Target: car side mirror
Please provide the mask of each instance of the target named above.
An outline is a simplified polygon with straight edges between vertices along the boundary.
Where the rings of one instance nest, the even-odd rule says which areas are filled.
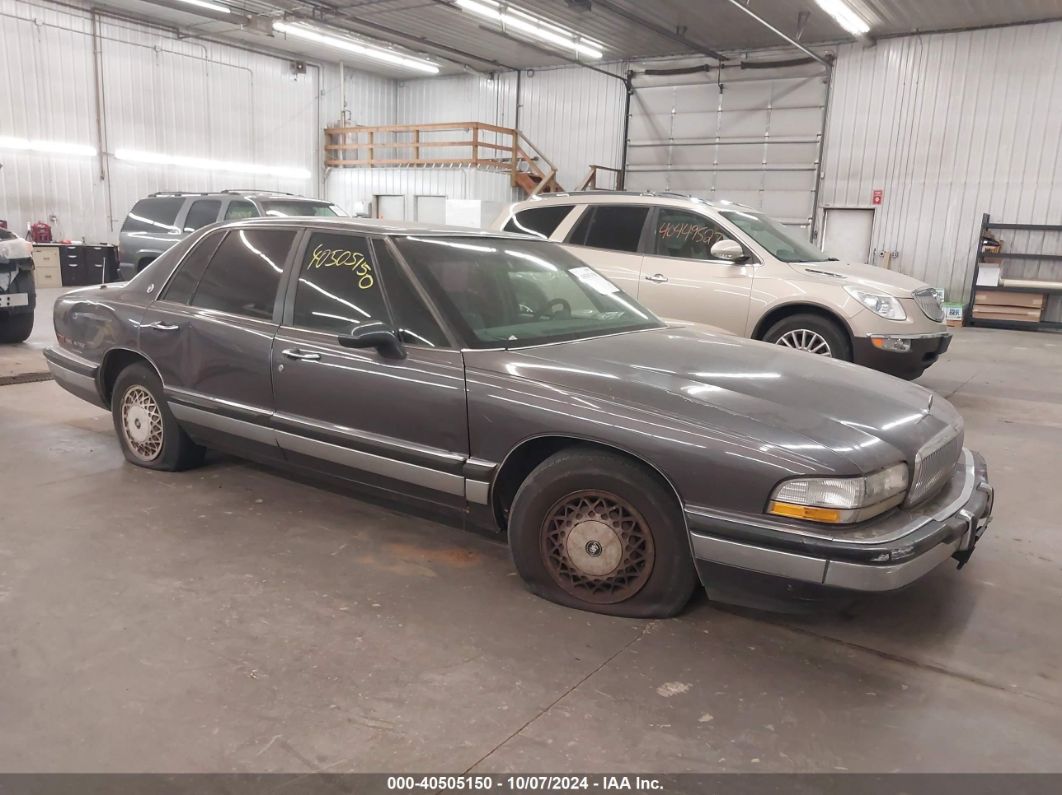
[[[736,263],[744,261],[748,259],[748,255],[739,243],[731,239],[721,239],[711,246],[710,253],[713,258]]]
[[[406,353],[402,343],[394,329],[382,322],[376,321],[357,326],[347,333],[338,335],[338,341],[340,345],[350,348],[375,348],[383,357],[397,359],[405,358]]]

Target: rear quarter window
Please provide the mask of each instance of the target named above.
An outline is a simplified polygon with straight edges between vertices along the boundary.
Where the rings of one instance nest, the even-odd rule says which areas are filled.
[[[572,205],[550,205],[517,211],[505,226],[503,231],[528,234],[547,240],[567,217],[573,209]]]
[[[122,227],[122,232],[164,232],[169,233],[182,231],[176,226],[176,219],[185,201],[184,197],[152,197],[138,201],[131,210]]]

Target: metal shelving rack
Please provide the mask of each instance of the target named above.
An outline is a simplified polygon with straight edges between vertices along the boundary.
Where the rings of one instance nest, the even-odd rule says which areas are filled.
[[[1030,287],[982,286],[977,285],[981,263],[991,260],[1062,261],[1062,253],[1054,254],[1038,254],[1002,251],[995,253],[984,253],[983,242],[986,232],[1006,230],[1027,231],[1062,232],[1062,225],[1000,223],[991,221],[990,214],[986,213],[982,217],[982,221],[977,240],[975,264],[969,297],[964,310],[964,325],[1004,329],[1062,331],[1062,322],[1052,321],[1018,321],[977,318],[973,317],[973,308],[977,291],[984,291],[1018,293],[1033,293],[1049,295],[1062,295],[1062,288]]]

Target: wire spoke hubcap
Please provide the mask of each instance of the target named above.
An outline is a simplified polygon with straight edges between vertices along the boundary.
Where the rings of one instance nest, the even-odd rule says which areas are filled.
[[[795,329],[785,333],[776,340],[776,344],[786,347],[832,357],[832,351],[829,344],[823,336],[811,329]]]
[[[562,498],[548,511],[541,532],[543,556],[552,578],[566,592],[584,601],[601,604],[620,602],[636,594],[645,584],[652,570],[655,554],[652,535],[645,520],[629,503],[607,492],[581,491]]]
[[[140,386],[132,386],[123,397],[121,407],[122,427],[127,445],[136,457],[146,462],[155,460],[161,453],[163,444],[163,427],[161,413],[155,400],[148,390]]]

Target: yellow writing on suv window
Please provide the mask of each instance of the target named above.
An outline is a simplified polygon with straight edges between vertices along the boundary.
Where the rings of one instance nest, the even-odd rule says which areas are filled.
[[[697,243],[710,244],[714,243],[717,239],[721,239],[722,235],[713,227],[688,223],[663,223],[658,230],[658,235],[665,239],[678,239],[690,241]]]
[[[352,269],[358,280],[358,287],[363,290],[371,288],[374,283],[373,269],[362,253],[353,251],[340,249],[329,249],[320,244],[313,250],[307,268],[326,268],[335,267]]]

